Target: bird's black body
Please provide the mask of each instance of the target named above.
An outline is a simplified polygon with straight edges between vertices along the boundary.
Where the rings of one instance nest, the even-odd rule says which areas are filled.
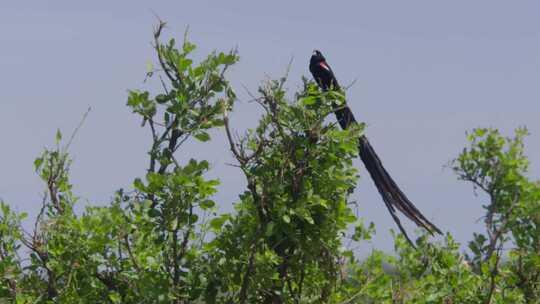
[[[339,84],[331,68],[326,62],[325,58],[319,50],[315,50],[311,58],[309,68],[318,85],[324,90],[340,90]],[[347,106],[342,106],[334,105],[336,115],[338,122],[343,129],[345,129],[351,124],[356,122],[355,118],[350,110]]]
[[[339,90],[340,87],[334,74],[331,68],[326,62],[325,58],[319,50],[315,50],[310,60],[309,68],[317,83],[323,90],[334,89]]]
[[[396,184],[383,166],[379,158],[365,136],[359,137],[359,151],[360,157],[380,193],[387,208],[400,230],[411,244],[413,244],[403,227],[396,213],[396,208],[404,214],[417,225],[424,228],[431,233],[436,232],[441,234],[440,230],[426,218],[420,212],[405,195]],[[321,89],[325,90],[340,90],[340,87],[332,70],[327,63],[325,58],[320,51],[315,50],[311,58],[309,68],[315,80]],[[335,111],[336,117],[341,127],[345,129],[356,122],[353,113],[347,105],[339,106],[335,105]]]

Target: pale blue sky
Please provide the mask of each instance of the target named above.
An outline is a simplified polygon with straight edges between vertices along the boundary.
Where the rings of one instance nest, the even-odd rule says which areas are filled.
[[[125,105],[128,88],[146,88],[143,82],[146,63],[155,59],[150,45],[152,27],[156,22],[153,11],[169,23],[168,35],[181,37],[187,24],[201,56],[212,49],[240,48],[241,62],[231,70],[230,79],[245,101],[242,84],[252,89],[269,75],[275,77],[283,75],[290,58],[294,56],[289,85],[292,91],[298,87],[301,75],[309,75],[308,61],[314,47],[324,52],[342,84],[358,81],[348,92],[349,103],[357,118],[368,123],[367,134],[388,169],[402,188],[428,218],[463,242],[469,240],[473,231],[481,230],[481,197],[474,197],[471,186],[457,181],[451,170],[442,168],[464,147],[466,130],[479,126],[494,126],[509,135],[516,126],[527,125],[532,134],[527,141],[527,150],[532,162],[531,176],[539,176],[540,124],[538,120],[540,89],[540,3],[536,1],[340,1],[66,1],[57,1],[2,1],[0,5],[0,135],[2,142],[0,165],[0,197],[20,210],[34,214],[39,205],[42,186],[33,172],[32,163],[44,146],[52,145],[57,127],[69,134],[89,106],[94,108],[72,147],[75,160],[71,171],[76,193],[86,202],[105,204],[118,187],[129,187],[133,178],[145,174],[148,133]],[[212,176],[220,176],[224,186],[216,199],[226,211],[244,188],[242,175],[226,163],[232,161],[220,129],[211,144],[188,144],[183,158],[193,157],[209,159],[213,166]],[[388,230],[395,227],[361,163],[357,163],[361,170],[362,180],[352,199],[359,200],[363,217],[376,223],[378,232],[372,245],[390,251],[392,247]],[[233,124],[239,130],[256,125],[255,105],[239,101]]]

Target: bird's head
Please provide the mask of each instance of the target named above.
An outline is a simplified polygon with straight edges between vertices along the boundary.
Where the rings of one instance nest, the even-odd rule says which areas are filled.
[[[311,63],[315,63],[315,64],[320,62],[325,61],[325,58],[319,50],[314,50],[312,55],[311,58]]]

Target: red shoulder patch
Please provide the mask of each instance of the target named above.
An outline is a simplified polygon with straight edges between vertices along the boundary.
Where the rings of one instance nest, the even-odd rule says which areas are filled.
[[[328,71],[330,71],[330,69],[328,65],[323,61],[322,60],[319,64],[321,67]]]

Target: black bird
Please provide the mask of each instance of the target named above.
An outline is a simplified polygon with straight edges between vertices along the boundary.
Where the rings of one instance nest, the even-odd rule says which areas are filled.
[[[396,209],[400,211],[418,226],[423,228],[432,234],[437,233],[442,234],[442,232],[421,213],[406,196],[400,189],[383,166],[382,163],[366,137],[362,135],[359,139],[359,154],[361,159],[369,173],[383,200],[392,217],[410,244],[414,246],[403,227],[396,213]],[[315,80],[321,89],[325,91],[330,90],[339,90],[341,89],[335,76],[331,68],[320,51],[315,50],[311,56],[309,68]],[[337,120],[342,129],[346,129],[352,124],[356,123],[353,113],[347,105],[339,105],[335,104],[334,107]]]

